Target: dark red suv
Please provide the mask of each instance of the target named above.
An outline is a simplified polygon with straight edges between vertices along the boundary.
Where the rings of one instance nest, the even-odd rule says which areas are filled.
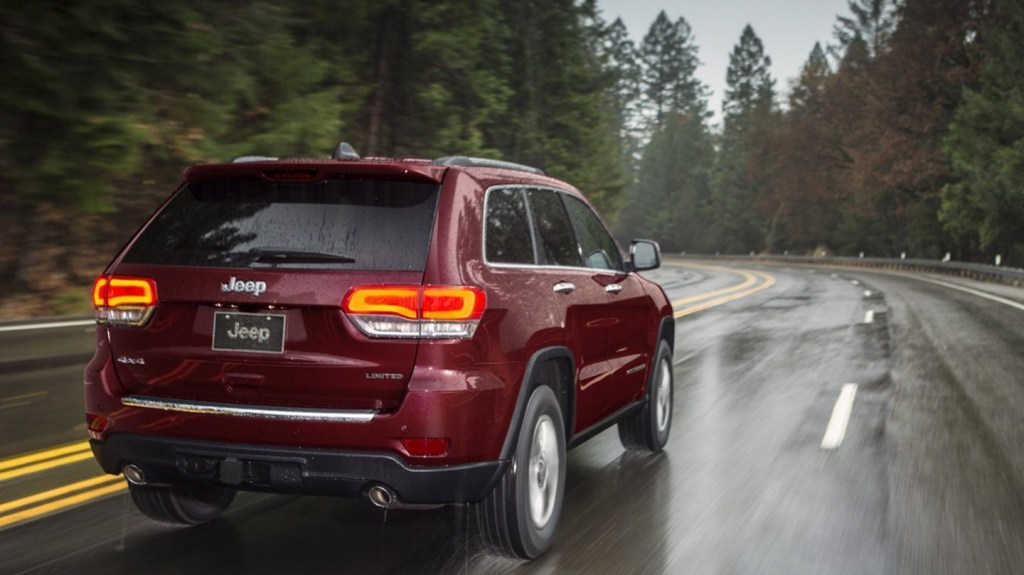
[[[220,516],[239,490],[367,497],[381,507],[471,503],[488,548],[530,559],[550,547],[562,505],[567,450],[615,423],[625,446],[657,452],[666,444],[671,422],[674,325],[671,307],[660,287],[635,273],[661,264],[656,244],[638,239],[626,260],[592,208],[576,189],[524,165],[462,157],[422,160],[361,159],[343,144],[330,159],[294,160],[254,157],[186,169],[182,184],[133,237],[94,284],[98,350],[84,373],[86,410],[93,452],[106,473],[124,473],[137,508],[154,519],[192,525]]]

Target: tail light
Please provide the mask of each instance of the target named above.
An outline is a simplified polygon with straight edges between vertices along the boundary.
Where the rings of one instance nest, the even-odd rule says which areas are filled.
[[[93,289],[93,302],[97,322],[113,325],[142,326],[146,323],[158,303],[156,284],[152,279],[112,275],[114,276],[100,276],[96,279]]]
[[[435,339],[472,337],[486,306],[486,295],[482,289],[462,286],[359,286],[351,289],[342,302],[342,309],[351,317],[362,332],[370,337],[403,338],[426,338]]]

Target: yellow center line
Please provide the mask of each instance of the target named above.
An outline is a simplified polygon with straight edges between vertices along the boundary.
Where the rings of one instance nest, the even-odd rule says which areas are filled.
[[[60,446],[37,452],[0,461],[0,471],[14,468],[40,461],[47,460],[72,453],[77,453],[90,450],[89,442],[77,442],[77,443]]]
[[[49,503],[4,516],[0,516],[0,529],[14,524],[32,519],[40,516],[99,498],[104,496],[124,490],[127,486],[125,482],[117,483],[100,487]]]
[[[121,476],[105,475],[96,477],[45,491],[8,502],[0,504],[0,515],[13,510],[51,499],[98,485],[108,483],[118,482],[122,480]]]
[[[0,473],[0,482],[26,475],[65,465],[94,457],[90,451],[79,453],[62,457],[41,463],[18,468],[11,471]]]
[[[689,315],[745,297],[769,288],[775,284],[775,278],[767,273],[715,266],[688,263],[678,264],[668,264],[671,265],[716,271],[746,277],[745,281],[729,287],[672,301],[673,308],[689,303],[704,302],[688,307],[675,310],[673,315],[677,318]],[[762,282],[757,286],[758,279]]]
[[[689,315],[739,299],[769,288],[775,284],[775,279],[771,275],[755,272],[764,283],[746,291],[734,294],[676,311],[673,315],[677,318],[683,317]]]
[[[687,297],[672,301],[671,303],[673,307],[707,299],[745,289],[756,283],[757,279],[753,274],[740,270],[721,270],[734,274],[739,274],[745,277],[745,281],[735,285],[710,292]]]

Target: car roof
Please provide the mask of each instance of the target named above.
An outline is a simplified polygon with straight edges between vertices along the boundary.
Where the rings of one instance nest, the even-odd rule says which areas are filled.
[[[187,182],[228,178],[246,178],[251,177],[273,181],[317,181],[339,176],[363,176],[377,178],[389,178],[427,183],[441,183],[448,171],[460,171],[479,179],[488,181],[501,180],[516,183],[551,186],[578,191],[569,184],[543,174],[541,170],[528,166],[495,160],[457,156],[452,156],[431,160],[426,159],[369,157],[356,159],[314,158],[277,158],[257,156],[245,156],[228,163],[198,164],[185,169],[183,177]]]

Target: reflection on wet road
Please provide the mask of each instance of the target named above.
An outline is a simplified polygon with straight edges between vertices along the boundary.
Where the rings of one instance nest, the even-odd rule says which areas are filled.
[[[0,573],[128,572],[365,573],[1024,573],[1024,481],[1024,311],[962,291],[897,275],[774,266],[727,266],[672,262],[650,275],[662,283],[679,311],[743,293],[740,297],[677,318],[675,410],[672,437],[665,452],[655,457],[623,452],[613,428],[570,452],[565,508],[554,549],[534,563],[520,563],[480,553],[469,514],[460,506],[427,511],[382,511],[363,501],[243,493],[223,519],[195,528],[166,527],[141,517],[123,492],[0,531]],[[42,367],[0,373],[0,397],[45,393],[22,405],[0,411],[0,428],[8,435],[2,457],[82,439],[78,368]],[[0,504],[43,489],[38,478],[27,475],[0,483]],[[823,449],[827,433],[849,385],[856,385],[840,440]],[[95,464],[86,461],[62,467],[50,488],[95,476]],[[53,353],[67,355],[82,331],[70,327]],[[1020,302],[1024,296],[1004,289],[998,296]],[[992,289],[955,280],[970,289]]]

